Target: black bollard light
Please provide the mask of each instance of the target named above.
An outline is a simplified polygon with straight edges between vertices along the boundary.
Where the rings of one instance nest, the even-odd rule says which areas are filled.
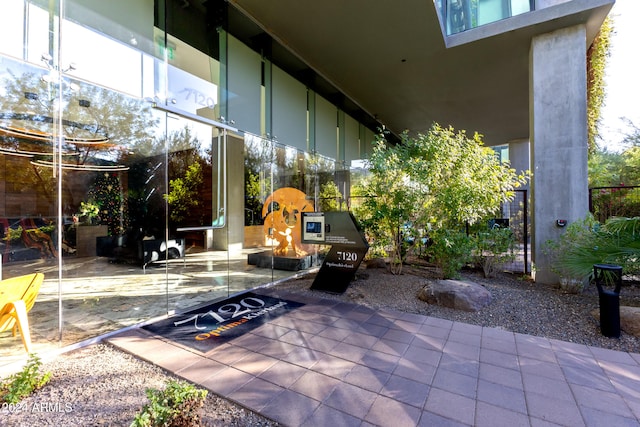
[[[620,338],[620,308],[619,297],[622,280],[622,266],[607,264],[594,264],[594,276],[599,295],[601,333],[607,337]],[[605,286],[614,287],[614,290],[605,289]]]

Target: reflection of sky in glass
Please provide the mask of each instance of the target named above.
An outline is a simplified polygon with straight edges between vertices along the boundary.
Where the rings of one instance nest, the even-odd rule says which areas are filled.
[[[60,57],[60,66],[68,76],[84,80],[139,98],[158,98],[190,113],[198,114],[199,110],[212,110],[218,104],[218,89],[216,85],[179,68],[171,65],[166,66],[162,61],[144,53],[134,47],[116,40],[71,21],[64,19],[61,31],[62,37]],[[3,21],[0,32],[3,41],[0,47],[0,52],[23,60],[23,47],[27,47],[26,61],[43,67],[42,55],[49,52],[49,11],[31,4],[29,6],[29,21],[26,25],[27,33],[26,44],[23,39],[24,27],[23,0],[2,0],[2,13]],[[200,52],[175,39],[180,48],[180,62],[187,64],[218,64]],[[72,63],[75,69],[68,69]],[[168,72],[165,90],[165,77]]]
[[[49,53],[49,16],[48,12],[34,5],[29,5],[28,15],[29,17],[28,34],[25,43],[27,47],[27,61],[34,63],[41,63],[41,57],[43,53]],[[22,33],[24,29],[20,28],[18,32]],[[56,18],[55,22],[57,26],[58,21]],[[17,22],[21,23],[24,21],[19,21]]]
[[[0,27],[0,41],[1,39],[0,49],[8,55],[19,58],[22,57],[23,35],[23,0],[2,0],[2,12],[3,18]]]
[[[531,11],[530,10],[530,4],[529,0],[511,0],[511,12],[512,16]]]
[[[0,52],[13,57],[23,59],[24,35],[24,0],[2,0],[0,4],[2,9],[2,22],[0,26]],[[49,25],[48,19],[49,15],[46,11],[33,5],[29,5],[30,24],[27,28],[28,32],[27,37],[30,50],[27,54],[28,60],[34,62],[40,61],[41,54],[49,51],[48,27]]]
[[[166,123],[166,130],[168,134],[178,134],[187,127],[190,129],[192,137],[198,141],[200,147],[199,154],[205,158],[211,156],[206,152],[211,150],[212,146],[212,134],[213,130],[211,126],[203,123],[181,117],[171,114],[167,114]],[[158,128],[158,137],[162,137],[165,129]],[[164,113],[159,111],[157,113],[161,119]]]
[[[62,29],[62,48],[61,56],[63,69],[73,62],[75,68],[69,74],[82,79],[94,82],[102,86],[113,88],[119,91],[138,97],[142,97],[141,77],[141,52],[89,30],[79,25],[65,20]]]

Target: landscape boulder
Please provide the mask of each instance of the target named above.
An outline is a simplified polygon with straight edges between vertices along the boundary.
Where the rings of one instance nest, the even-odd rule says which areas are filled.
[[[620,306],[620,329],[629,334],[640,338],[640,307]],[[594,309],[591,313],[594,318],[599,321],[600,316],[600,312],[599,307],[598,309]]]
[[[369,269],[374,269],[376,268],[385,269],[388,267],[384,258],[378,258],[380,257],[376,258],[372,258],[368,260],[365,261],[366,268]]]
[[[472,282],[460,280],[437,280],[428,282],[420,291],[418,295],[419,299],[428,303],[465,311],[478,311],[491,302],[492,297],[490,292],[482,286]]]

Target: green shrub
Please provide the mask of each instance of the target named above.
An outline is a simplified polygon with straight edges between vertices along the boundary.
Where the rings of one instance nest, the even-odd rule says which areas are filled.
[[[588,283],[593,277],[593,264],[611,264],[623,266],[624,275],[636,275],[640,273],[640,217],[627,218],[621,217],[611,217],[602,225],[595,221],[590,214],[586,219],[574,222],[568,226],[563,234],[555,241],[547,242],[545,252],[550,259],[552,271],[562,278],[567,278]]]
[[[145,390],[150,403],[144,406],[140,413],[136,416],[130,427],[157,427],[164,426],[179,427],[196,426],[200,425],[200,409],[204,406],[204,401],[208,393],[207,390],[198,389],[190,383],[173,380],[169,380],[164,390],[150,389]]]
[[[21,226],[17,226],[19,227],[16,229],[10,227],[6,229],[5,230],[5,236],[1,239],[3,240],[11,242],[11,241],[20,240],[22,236],[22,232],[23,230]]]
[[[485,231],[479,232],[471,239],[474,246],[473,257],[473,261],[476,266],[483,268],[484,276],[488,278],[495,277],[497,268],[502,265],[515,259],[515,250],[516,242],[512,231],[508,228],[491,228]]]
[[[514,189],[528,181],[528,174],[519,175],[506,163],[502,163],[493,149],[484,146],[480,135],[467,136],[466,131],[459,131],[433,123],[428,132],[423,134],[405,132],[400,135],[400,143],[387,144],[383,135],[379,135],[367,163],[369,174],[354,188],[362,198],[362,202],[355,211],[369,239],[373,240],[375,246],[386,249],[390,259],[390,272],[400,275],[405,258],[428,236],[438,245],[430,250],[436,254],[435,259],[444,267],[443,274],[456,276],[469,257],[467,240],[456,233],[442,233],[440,242],[430,234],[432,229],[455,228],[459,224],[474,224],[495,213],[502,203],[514,200]],[[461,250],[450,245],[451,239],[458,239],[464,243]]]
[[[617,217],[609,218],[601,228],[598,234],[598,246],[594,248],[593,252],[598,259],[598,263],[616,264],[622,266],[624,274],[637,276],[640,272],[640,217]]]
[[[40,373],[41,361],[37,355],[31,353],[25,366],[21,371],[9,377],[0,383],[0,401],[14,404],[20,402],[23,398],[28,396],[48,383],[50,379],[51,373],[49,372],[42,374]]]
[[[585,254],[585,250],[588,248],[598,247],[595,241],[600,224],[594,218],[592,214],[588,214],[584,219],[578,220],[571,223],[565,228],[560,236],[557,240],[550,240],[546,242],[543,251],[549,257],[551,270],[563,280],[582,282],[586,281],[591,273],[593,262],[588,260],[586,266],[581,261]]]
[[[427,256],[442,272],[443,278],[447,279],[454,278],[459,278],[461,270],[471,259],[471,254],[473,247],[471,239],[467,236],[465,232],[448,229],[439,229],[430,234],[430,238],[431,244],[427,246],[425,252]]]

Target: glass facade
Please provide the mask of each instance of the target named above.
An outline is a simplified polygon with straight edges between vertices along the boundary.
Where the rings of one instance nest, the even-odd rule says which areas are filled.
[[[474,28],[534,10],[535,6],[535,0],[434,0],[441,18],[446,35],[450,35]]]
[[[351,163],[366,157],[375,133],[367,126],[274,63],[266,51],[249,45],[240,27],[235,33],[225,1],[191,2],[189,7],[175,0],[84,0],[3,0],[0,54],[0,246],[3,279],[40,271],[46,278],[29,316],[34,352],[81,341],[291,276],[299,271],[273,268],[273,256],[310,258],[317,263],[317,249],[297,243],[295,221],[300,212],[326,209],[336,205],[322,203],[323,188],[333,182],[348,199]],[[25,353],[20,339],[5,331],[0,333],[0,353],[6,361]],[[290,236],[289,245],[283,245],[283,236]]]

